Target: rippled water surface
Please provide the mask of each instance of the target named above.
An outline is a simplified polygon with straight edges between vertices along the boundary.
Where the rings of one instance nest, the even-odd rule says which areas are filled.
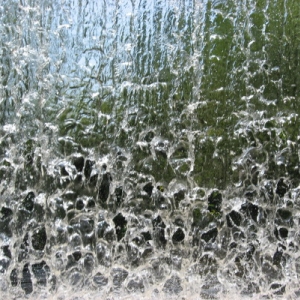
[[[107,0],[1,0],[0,5],[0,294],[9,299],[35,298],[72,299],[174,299],[270,299],[274,298],[295,299],[300,296],[300,231],[299,121],[300,51],[300,2],[296,0],[130,0],[117,1]]]

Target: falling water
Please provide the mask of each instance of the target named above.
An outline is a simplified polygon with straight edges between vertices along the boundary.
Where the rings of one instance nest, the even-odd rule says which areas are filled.
[[[299,0],[126,0],[122,1],[104,0],[2,0],[0,6],[0,294],[9,299],[33,298],[76,299],[142,299],[171,298],[178,299],[275,298],[294,299],[300,296],[299,278],[300,274],[300,179],[299,168],[300,4]]]

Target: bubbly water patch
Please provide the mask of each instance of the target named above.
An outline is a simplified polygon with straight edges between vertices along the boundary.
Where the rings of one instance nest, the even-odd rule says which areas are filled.
[[[300,272],[299,243],[299,88],[299,2],[294,0],[276,1],[189,1],[103,1],[4,1],[0,6],[0,70],[0,294],[7,298],[50,299],[233,299],[298,298],[300,291],[298,285]]]

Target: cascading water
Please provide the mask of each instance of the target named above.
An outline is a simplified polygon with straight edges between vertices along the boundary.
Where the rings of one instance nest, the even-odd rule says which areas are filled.
[[[160,298],[197,299],[252,298],[267,299],[279,297],[293,299],[299,297],[300,257],[299,253],[300,191],[299,161],[300,5],[299,0],[126,0],[122,1],[102,0],[1,0],[0,8],[0,294],[7,298],[104,299]]]

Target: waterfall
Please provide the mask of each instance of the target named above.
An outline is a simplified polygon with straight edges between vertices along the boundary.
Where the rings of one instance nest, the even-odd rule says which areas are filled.
[[[300,268],[299,244],[300,200],[299,152],[300,20],[300,2],[296,0],[100,0],[1,0],[0,10],[0,293],[8,298],[98,299],[157,299],[176,299],[277,298],[296,299],[300,294],[299,284]]]

